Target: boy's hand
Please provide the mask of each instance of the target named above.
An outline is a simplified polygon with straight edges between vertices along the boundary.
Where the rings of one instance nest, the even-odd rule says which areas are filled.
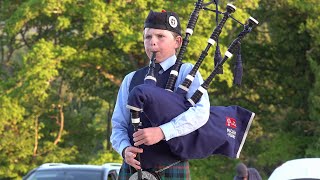
[[[148,145],[152,145],[155,144],[164,139],[164,135],[160,127],[152,127],[148,128],[140,129],[138,131],[133,134],[133,136],[134,146],[138,146],[142,144]]]
[[[139,169],[141,169],[140,163],[139,161],[135,159],[137,155],[137,153],[142,153],[143,151],[143,149],[131,146],[127,147],[124,151],[124,159],[126,163],[138,170]]]

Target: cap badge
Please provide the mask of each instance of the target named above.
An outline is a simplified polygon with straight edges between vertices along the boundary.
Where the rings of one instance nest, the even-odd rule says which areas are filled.
[[[169,18],[169,23],[171,27],[176,28],[178,24],[178,22],[176,18],[177,17],[171,16]]]

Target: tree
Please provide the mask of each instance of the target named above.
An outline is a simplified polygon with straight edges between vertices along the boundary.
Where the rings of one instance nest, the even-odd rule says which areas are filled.
[[[118,88],[124,75],[136,68],[145,66],[149,61],[144,52],[142,37],[143,22],[150,9],[158,11],[165,10],[178,12],[184,30],[195,3],[191,0],[175,1],[154,1],[150,0],[120,1],[111,1],[93,0],[89,1],[69,0],[58,1],[54,0],[1,0],[0,5],[0,65],[0,178],[19,178],[32,168],[46,162],[87,163],[103,163],[109,161],[120,161],[120,157],[110,149],[109,139],[110,131],[110,121]],[[316,69],[319,65],[319,6],[316,0],[310,0],[302,2],[290,0],[246,1],[233,1],[237,9],[232,16],[243,24],[251,15],[261,23],[242,42],[241,46],[244,69],[243,83],[240,87],[232,86],[234,59],[229,60],[224,66],[224,74],[218,75],[211,84],[209,92],[212,105],[224,105],[237,104],[255,112],[256,115],[240,157],[247,165],[256,167],[264,177],[268,176],[276,166],[289,159],[301,157],[313,157],[319,155],[319,131],[316,127],[319,123],[319,74]],[[191,161],[192,179],[228,179],[234,176],[233,168],[237,162],[223,157],[211,157],[207,159]],[[183,61],[193,63],[197,60],[216,24],[215,12],[202,10]],[[219,41],[223,54],[231,42],[242,29],[242,25],[229,18],[222,31]],[[200,70],[205,79],[213,68],[213,55],[215,47],[212,47]],[[219,1],[219,10],[224,12],[227,1]],[[207,7],[214,10],[216,6],[212,4]]]
[[[114,90],[121,81],[111,73],[121,70],[126,67],[124,62],[123,66],[118,66],[116,60],[122,60],[116,57],[112,63],[103,62],[102,59],[112,58],[108,53],[108,49],[101,48],[104,36],[107,19],[98,13],[106,14],[106,4],[100,1],[83,2],[75,1],[62,1],[64,2],[30,0],[17,5],[16,10],[5,22],[5,26],[2,31],[7,41],[2,47],[2,55],[1,87],[2,91],[1,95],[2,107],[6,108],[5,113],[12,116],[2,116],[1,122],[6,122],[1,130],[3,148],[0,153],[3,158],[0,164],[1,171],[0,175],[4,177],[19,178],[33,167],[46,162],[87,162],[96,158],[102,158],[106,161],[117,161],[118,155],[109,157],[104,155],[96,156],[98,154],[108,153],[112,155],[112,152],[106,150],[103,142],[106,138],[106,111],[101,110],[114,107],[109,94],[115,95],[112,91],[97,94],[103,89],[110,88]],[[83,123],[82,131],[72,129],[72,125]],[[7,0],[4,4],[4,8],[13,6]],[[20,50],[23,58],[16,57]],[[83,84],[76,84],[78,79],[82,80]],[[17,106],[18,113],[12,114]],[[18,139],[19,144],[11,140]],[[74,136],[79,139],[69,138]],[[89,137],[85,139],[79,136]]]

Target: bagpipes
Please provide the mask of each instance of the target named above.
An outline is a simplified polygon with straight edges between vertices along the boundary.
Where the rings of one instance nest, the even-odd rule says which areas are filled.
[[[153,53],[147,74],[144,80],[144,84],[139,85],[133,88],[129,95],[127,107],[131,113],[131,118],[135,131],[138,129],[140,122],[140,112],[146,114],[153,125],[158,126],[168,122],[193,106],[199,101],[203,93],[205,93],[216,74],[220,73],[223,65],[240,47],[240,42],[252,29],[258,22],[254,18],[250,17],[242,30],[228,48],[223,59],[216,64],[214,69],[209,76],[197,90],[189,100],[185,97],[193,80],[200,66],[207,54],[209,50],[217,41],[224,25],[227,20],[236,9],[234,5],[228,4],[224,13],[218,12],[224,16],[214,30],[208,41],[208,45],[201,54],[198,60],[184,81],[174,93],[173,91],[182,61],[184,53],[189,42],[189,38],[192,34],[197,21],[200,9],[205,9],[205,6],[211,3],[203,4],[203,0],[198,0],[188,22],[185,36],[176,61],[170,73],[165,89],[160,88],[156,86],[156,80],[154,75],[155,59],[155,53]],[[211,106],[209,119],[205,125],[187,135],[174,138],[166,142],[169,146],[172,153],[178,156],[182,159],[198,159],[205,158],[211,155],[223,155],[232,158],[238,158],[255,114],[254,113],[239,106]],[[143,176],[138,170],[139,180]],[[157,105],[161,105],[160,109]]]

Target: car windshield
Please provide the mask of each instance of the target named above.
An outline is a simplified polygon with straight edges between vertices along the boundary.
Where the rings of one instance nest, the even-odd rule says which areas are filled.
[[[84,170],[80,169],[74,170],[68,169],[70,170],[43,170],[34,172],[31,176],[26,179],[27,180],[102,180],[103,176],[103,172],[102,171],[94,170]]]

